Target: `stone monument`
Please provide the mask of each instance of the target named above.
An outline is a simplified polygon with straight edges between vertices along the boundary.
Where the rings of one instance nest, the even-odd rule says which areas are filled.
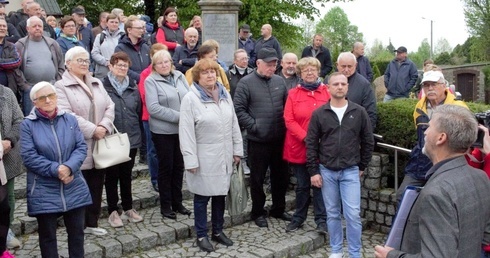
[[[225,62],[229,67],[233,62],[233,53],[238,47],[238,12],[242,3],[240,0],[200,0],[198,3],[202,11],[202,19],[203,23],[202,34],[202,42],[208,39],[215,39],[219,44],[219,59]]]

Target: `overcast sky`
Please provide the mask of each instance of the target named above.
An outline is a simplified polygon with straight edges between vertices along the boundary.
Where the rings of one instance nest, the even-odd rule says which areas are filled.
[[[382,40],[383,45],[388,45],[390,38],[394,47],[403,46],[407,47],[409,52],[416,51],[425,37],[430,44],[431,31],[430,26],[430,20],[433,20],[433,40],[435,45],[440,38],[446,38],[453,49],[458,44],[463,44],[468,37],[463,9],[463,5],[461,0],[356,0],[346,3],[327,4],[325,8],[319,7],[321,14],[321,19],[333,6],[338,6],[343,9],[352,25],[356,25],[361,33],[363,33],[365,42],[368,49],[376,39]]]

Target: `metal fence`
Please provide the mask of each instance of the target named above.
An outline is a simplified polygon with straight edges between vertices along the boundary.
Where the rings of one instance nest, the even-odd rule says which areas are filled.
[[[394,150],[395,165],[394,163],[395,168],[394,173],[395,173],[394,178],[394,183],[395,193],[398,189],[398,152],[407,153],[411,153],[411,150],[401,147],[380,142],[378,141],[383,139],[383,136],[376,134],[374,134],[375,139],[377,140],[376,145],[383,148]]]

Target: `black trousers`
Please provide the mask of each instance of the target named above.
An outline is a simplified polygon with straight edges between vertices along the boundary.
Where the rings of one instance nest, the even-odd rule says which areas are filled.
[[[131,210],[132,208],[132,171],[135,161],[135,157],[137,152],[136,148],[130,150],[130,156],[131,160],[108,168],[106,170],[105,182],[105,186],[109,215],[113,212],[118,210],[118,203],[119,199],[118,190],[118,183],[120,188],[121,200],[121,204],[124,211]]]
[[[283,151],[283,141],[263,143],[248,140],[248,164],[251,172],[250,177],[250,182],[252,205],[251,217],[254,219],[267,214],[264,208],[266,197],[263,188],[264,180],[268,168],[270,168],[270,177],[271,185],[272,205],[270,212],[270,216],[281,216],[285,209],[285,195],[287,190],[289,175],[289,173],[286,162],[282,159]]]
[[[0,256],[6,249],[6,242],[10,221],[10,209],[8,197],[7,185],[0,185]]]
[[[160,199],[161,212],[169,212],[172,208],[175,212],[182,204],[182,187],[183,181],[184,163],[180,148],[180,144],[178,134],[173,134],[169,135],[152,133],[152,139],[157,153],[158,161],[158,183]]]
[[[92,204],[87,206],[85,212],[85,227],[98,227],[98,221],[101,211],[102,194],[103,190],[105,174],[106,169],[97,169],[93,168],[88,170],[82,170],[82,173],[88,185],[92,199]]]

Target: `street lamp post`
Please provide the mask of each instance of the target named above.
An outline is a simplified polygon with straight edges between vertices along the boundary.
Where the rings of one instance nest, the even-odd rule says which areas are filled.
[[[430,40],[430,59],[433,59],[433,22],[435,22],[431,19],[427,19],[429,18],[422,17],[422,19],[425,19],[430,20],[430,33],[431,31]]]

